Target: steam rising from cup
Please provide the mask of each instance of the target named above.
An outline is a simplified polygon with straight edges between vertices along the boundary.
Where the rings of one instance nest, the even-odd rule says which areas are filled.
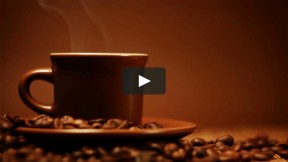
[[[69,31],[70,35],[70,40],[71,50],[74,52],[84,52],[107,51],[109,48],[107,32],[105,30],[104,24],[96,13],[95,8],[100,6],[95,6],[95,2],[92,5],[90,1],[78,0],[38,0],[39,4],[45,9],[54,11],[60,14],[65,20],[68,26]]]

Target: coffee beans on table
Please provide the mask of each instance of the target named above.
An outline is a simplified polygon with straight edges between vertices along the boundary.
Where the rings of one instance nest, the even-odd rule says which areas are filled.
[[[56,152],[43,147],[38,146],[29,141],[24,136],[13,133],[13,129],[18,126],[24,126],[41,128],[46,129],[80,129],[84,128],[95,129],[155,129],[163,127],[157,123],[146,123],[149,125],[135,125],[129,121],[118,119],[95,119],[87,121],[82,119],[75,119],[70,116],[65,116],[61,118],[52,118],[45,115],[40,115],[34,118],[26,120],[18,116],[5,115],[0,118],[0,162],[20,161],[35,162],[41,161],[46,162],[54,161],[57,162],[96,162],[103,161],[116,162],[121,161],[150,162],[171,162],[175,161],[180,162],[188,162],[192,161],[199,162],[217,162],[234,161],[238,162],[261,161],[268,161],[275,158],[279,158],[288,159],[288,141],[281,143],[274,139],[271,139],[266,136],[258,136],[241,140],[235,140],[233,136],[229,135],[224,135],[219,137],[214,140],[206,140],[202,138],[184,139],[177,141],[147,141],[143,143],[108,145],[82,146],[77,149],[64,152]]]

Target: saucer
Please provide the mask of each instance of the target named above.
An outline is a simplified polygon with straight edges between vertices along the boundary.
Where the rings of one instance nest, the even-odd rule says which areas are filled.
[[[66,129],[36,128],[20,127],[16,129],[16,133],[21,134],[31,140],[51,142],[56,141],[70,141],[85,142],[85,143],[89,142],[120,141],[136,141],[145,140],[143,141],[150,140],[172,140],[179,139],[193,132],[197,128],[197,124],[191,122],[173,119],[164,118],[148,117],[144,117],[142,123],[157,122],[165,128],[132,130],[126,129]]]

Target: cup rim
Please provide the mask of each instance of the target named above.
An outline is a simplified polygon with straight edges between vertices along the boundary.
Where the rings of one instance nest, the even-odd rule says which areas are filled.
[[[64,53],[60,52],[54,52],[56,53],[51,53],[50,56],[55,57],[59,56],[59,57],[63,56],[68,57],[66,56],[71,57],[83,57],[87,56],[90,57],[88,56],[92,57],[90,56],[97,57],[121,57],[138,56],[136,57],[141,56],[148,56],[148,54],[140,53],[114,53],[106,52],[108,53],[102,52],[62,52]]]

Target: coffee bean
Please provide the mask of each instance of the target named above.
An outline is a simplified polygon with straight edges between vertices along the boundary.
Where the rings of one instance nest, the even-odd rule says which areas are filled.
[[[187,157],[191,157],[193,155],[191,153],[193,149],[193,146],[189,145],[184,145],[186,146],[182,146],[184,150],[186,153],[186,155]]]
[[[47,116],[48,115],[42,114],[40,115],[39,115],[31,119],[29,119],[29,123],[33,125],[34,125],[35,122],[40,119]]]
[[[122,122],[122,120],[118,119],[108,119],[110,120],[106,120],[108,121],[102,125],[104,126],[101,128],[108,129],[114,129],[118,127]]]
[[[172,153],[171,157],[176,160],[181,160],[185,159],[186,155],[186,153],[184,149],[180,148],[181,149],[174,150]]]
[[[128,121],[128,126],[129,128],[136,125],[134,122],[130,121]],[[141,124],[141,126],[142,126],[142,125]]]
[[[280,156],[280,157],[284,159],[288,159],[288,150],[281,150],[276,153]]]
[[[45,150],[44,149],[40,147],[35,147],[37,148],[31,148],[34,149],[34,153],[37,154],[44,155],[45,154]]]
[[[88,123],[84,120],[82,119],[75,119],[72,124],[73,125],[76,127],[78,127],[83,124],[84,124]]]
[[[165,155],[170,156],[171,156],[171,155],[173,152],[174,151],[178,149],[178,148],[177,144],[173,143],[167,143],[164,147],[164,151]]]
[[[226,145],[222,142],[221,141],[217,141],[215,144],[215,148],[216,150],[221,152],[226,151],[230,149],[230,147]]]
[[[26,119],[24,118],[19,117],[21,118],[17,119],[17,120],[14,124],[15,127],[25,127],[26,125]]]
[[[124,121],[121,119],[111,119],[107,120],[107,123],[111,122],[111,123],[115,124],[116,128],[117,127]]]
[[[195,138],[191,140],[191,144],[194,146],[203,146],[207,144],[207,143],[204,139],[200,138]]]
[[[22,146],[28,143],[27,142],[27,141],[25,137],[20,135],[20,137],[19,135],[16,139],[16,142],[18,146]]]
[[[96,122],[92,124],[92,128],[98,129],[102,127],[102,125],[103,124],[99,123]]]
[[[161,144],[156,142],[151,142],[153,143],[148,143],[147,146],[150,150],[155,151],[158,153],[163,153],[163,149],[161,148],[163,148]]]
[[[72,160],[73,159],[69,156],[67,155],[63,157],[61,162],[71,162]],[[95,162],[96,162],[96,158],[95,161],[93,158],[93,161],[91,161],[92,162],[94,161]],[[88,161],[89,162],[91,162],[89,161],[90,159]]]
[[[143,150],[136,160],[136,161],[143,162],[141,161],[146,162],[155,161],[154,159],[156,155],[157,157],[157,153],[153,151],[145,150]]]
[[[80,129],[92,129],[92,126],[88,125],[90,124],[84,123],[80,125],[78,125],[79,130]]]
[[[83,127],[81,128],[85,127],[83,128],[88,127],[88,122],[82,119],[75,119],[72,124],[74,126],[78,128]]]
[[[212,148],[208,148],[207,150],[206,148],[207,156],[207,161],[215,162],[218,161],[219,157],[218,159],[219,154],[213,149]]]
[[[240,153],[240,159],[243,161],[250,161],[253,157],[253,155],[252,155],[246,150],[241,150]]]
[[[259,148],[254,148],[249,151],[252,153],[257,153],[261,152]]]
[[[63,127],[63,124],[61,119],[59,118],[54,118],[53,123],[53,128],[60,129],[64,128]]]
[[[5,140],[4,144],[8,146],[10,146],[14,145],[16,141],[16,137],[8,134],[5,136]]]
[[[12,159],[15,155],[17,151],[15,148],[11,148],[7,149],[3,156],[6,156],[7,159],[11,159],[6,161],[12,161]]]
[[[269,156],[263,153],[259,152],[258,152],[254,154],[254,158],[252,159],[257,160],[258,160],[262,161],[269,160]]]
[[[49,159],[45,157],[37,155],[31,154],[30,154],[26,157],[25,161],[30,162],[37,162],[35,161],[40,162],[47,162]]]
[[[278,143],[276,146],[282,147],[283,149],[288,150],[288,143]]]
[[[273,150],[269,147],[268,146],[261,148],[261,151],[271,151]]]
[[[254,142],[250,141],[245,141],[242,146],[243,149],[248,150],[249,150],[256,147],[256,144]]]
[[[283,148],[279,146],[272,146],[271,149],[273,151],[276,153],[282,150],[283,150]]]
[[[208,157],[200,158],[195,157],[195,158],[192,159],[192,162],[210,162],[209,158]]]
[[[49,152],[46,156],[48,160],[49,158],[50,160],[51,161],[61,161],[62,160],[62,156],[59,154],[54,154]]]
[[[143,129],[138,127],[138,126],[133,126],[128,129],[130,130],[138,130]]]
[[[96,153],[94,149],[87,147],[83,147],[82,150],[83,154],[89,157],[95,155],[95,153]]]
[[[224,143],[224,144],[228,146],[232,146],[234,143],[234,137],[230,135],[223,135],[225,136],[221,136],[216,139],[216,142],[220,141]]]
[[[217,141],[215,144],[216,147],[219,147],[225,145],[222,141]]]
[[[1,122],[0,120],[0,130],[3,131],[8,131],[12,129],[13,127],[12,123],[10,121],[6,121],[2,120]]]
[[[229,151],[226,151],[220,154],[219,156],[219,160],[222,161],[226,161],[224,162],[228,161],[230,162],[231,161],[237,161],[241,158],[240,157],[239,153],[231,150],[227,150]]]
[[[97,119],[93,119],[88,121],[89,124],[99,123],[102,124],[103,124],[107,121],[103,118],[99,118]]]
[[[72,152],[72,156],[76,159],[81,157],[85,154],[81,151],[77,150],[77,151]]]
[[[36,120],[34,124],[35,127],[44,128],[51,128],[53,125],[53,118],[52,118],[48,116],[44,116],[46,117],[42,117]]]
[[[117,129],[121,129],[128,128],[129,124],[127,120],[123,120],[122,123],[117,126]]]
[[[232,150],[235,151],[239,152],[242,148],[242,146],[243,142],[241,141],[236,141],[232,147]]]
[[[261,139],[257,141],[256,146],[256,147],[261,148],[269,145],[268,141],[266,140]]]
[[[33,125],[30,120],[25,120],[25,127],[33,127],[34,122],[33,121]]]
[[[156,162],[172,162],[172,160],[168,159],[163,155],[155,155],[154,158],[153,156],[151,161]]]
[[[4,113],[3,118],[4,118],[11,122],[13,125],[17,125],[18,121],[19,123],[20,117],[18,115],[12,114],[7,114],[5,115]]]
[[[134,149],[129,149],[129,153],[132,158],[133,156],[133,160],[134,159],[140,155],[140,151],[136,149],[132,148]]]
[[[226,145],[222,144],[224,145],[220,145],[217,147],[220,151],[224,152],[222,151],[226,151],[230,149],[230,147]]]
[[[266,146],[267,147],[263,147],[261,150],[261,152],[262,152],[267,155],[270,157],[268,158],[272,158],[274,155],[275,154],[273,150],[272,152],[272,149],[270,147]]]
[[[102,147],[97,147],[96,152],[98,156],[101,156],[106,155],[109,153]]]
[[[103,155],[100,161],[107,162],[117,162],[117,159],[112,156],[108,155],[104,155],[104,157]]]
[[[217,146],[214,144],[207,144],[204,146],[206,149],[211,148],[215,148]]]
[[[185,146],[186,145],[190,145],[190,141],[187,139],[180,139],[179,142],[180,144]]]
[[[152,123],[147,123],[142,126],[146,129],[154,129],[163,128],[163,126],[156,122],[150,122]]]
[[[8,119],[8,114],[2,114],[4,115],[0,116],[0,120],[8,120],[7,117]]]
[[[117,146],[113,148],[112,153],[112,154],[116,155],[121,153],[122,152],[122,148],[123,147]]]
[[[194,147],[194,150],[192,152],[192,156],[195,157],[199,158],[203,158],[208,155],[207,154],[207,153],[205,148],[200,146],[196,147]]]
[[[74,122],[74,118],[68,115],[66,115],[61,118],[63,125],[69,125],[73,123]]]
[[[135,156],[138,155],[138,152],[131,148],[124,146],[121,147],[117,146],[112,150],[112,155],[113,155],[119,159],[121,161],[130,161],[135,160]]]
[[[106,124],[103,124],[102,128],[105,129],[115,129],[116,127],[116,125],[112,124],[114,125],[110,124],[104,123]]]

